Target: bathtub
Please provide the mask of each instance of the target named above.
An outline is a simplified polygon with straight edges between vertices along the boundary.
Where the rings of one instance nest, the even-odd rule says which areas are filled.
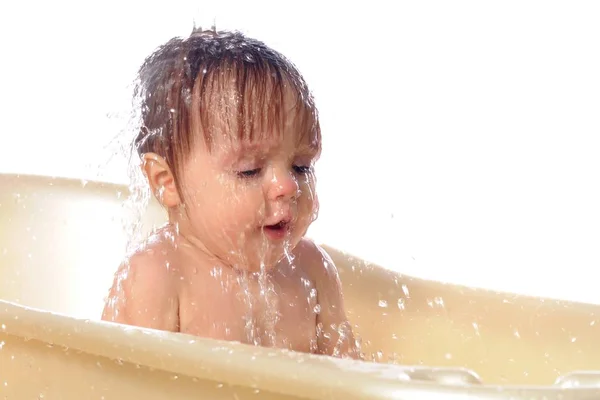
[[[384,399],[461,398],[510,399],[580,399],[600,396],[600,347],[600,306],[503,293],[419,279],[394,272],[325,245],[340,270],[347,310],[368,360],[363,362],[315,356],[125,326],[99,320],[104,300],[123,251],[125,240],[120,218],[128,188],[116,185],[59,178],[0,174],[0,399],[106,399],[282,399]],[[145,216],[145,229],[164,221],[164,213],[152,203]]]

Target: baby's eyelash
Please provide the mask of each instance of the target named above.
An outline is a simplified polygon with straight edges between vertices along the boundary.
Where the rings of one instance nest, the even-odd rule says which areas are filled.
[[[262,169],[260,168],[256,168],[254,169],[241,171],[237,171],[236,173],[238,177],[243,178],[250,178],[258,176],[261,173]],[[312,172],[312,166],[302,166],[294,165],[292,168],[295,173],[300,174],[308,174],[308,173]]]
[[[242,171],[237,172],[237,175],[242,178],[249,178],[257,176],[260,172],[261,170],[260,168],[256,168],[254,169]]]
[[[293,168],[296,173],[303,174],[307,174],[311,172],[312,170],[312,166],[293,166]]]

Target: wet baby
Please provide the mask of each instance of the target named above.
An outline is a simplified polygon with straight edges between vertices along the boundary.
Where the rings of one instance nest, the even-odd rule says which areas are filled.
[[[301,74],[284,56],[258,41],[236,32],[195,31],[190,37],[172,39],[147,58],[139,71],[142,127],[134,142],[148,183],[155,196],[168,213],[169,223],[155,232],[119,267],[101,319],[132,325],[205,337],[342,357],[360,357],[345,313],[339,278],[334,263],[320,247],[304,237],[318,210],[314,170],[321,148],[321,135],[317,112],[310,92]]]

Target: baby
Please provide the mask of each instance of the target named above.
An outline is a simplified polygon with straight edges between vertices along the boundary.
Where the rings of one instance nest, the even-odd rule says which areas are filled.
[[[169,223],[155,232],[119,267],[102,316],[102,320],[205,337],[342,357],[360,358],[350,325],[345,314],[339,278],[334,263],[320,247],[303,237],[319,211],[313,167],[321,151],[321,135],[317,112],[307,85],[295,66],[280,54],[262,43],[236,32],[211,31],[194,31],[187,39],[176,38],[163,45],[146,60],[139,71],[142,127],[135,142],[149,186],[168,214]]]

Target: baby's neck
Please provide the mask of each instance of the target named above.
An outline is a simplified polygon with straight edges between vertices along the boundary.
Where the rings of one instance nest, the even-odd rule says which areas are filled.
[[[260,265],[250,265],[239,263],[240,264],[233,263],[229,260],[224,259],[213,252],[197,237],[190,230],[186,229],[184,225],[173,222],[169,222],[165,228],[168,236],[172,237],[175,245],[180,251],[183,251],[199,262],[207,262],[213,265],[217,265],[221,268],[226,268],[236,273],[246,275],[249,277],[263,275],[263,273],[270,275],[275,268],[271,267],[261,268]]]

